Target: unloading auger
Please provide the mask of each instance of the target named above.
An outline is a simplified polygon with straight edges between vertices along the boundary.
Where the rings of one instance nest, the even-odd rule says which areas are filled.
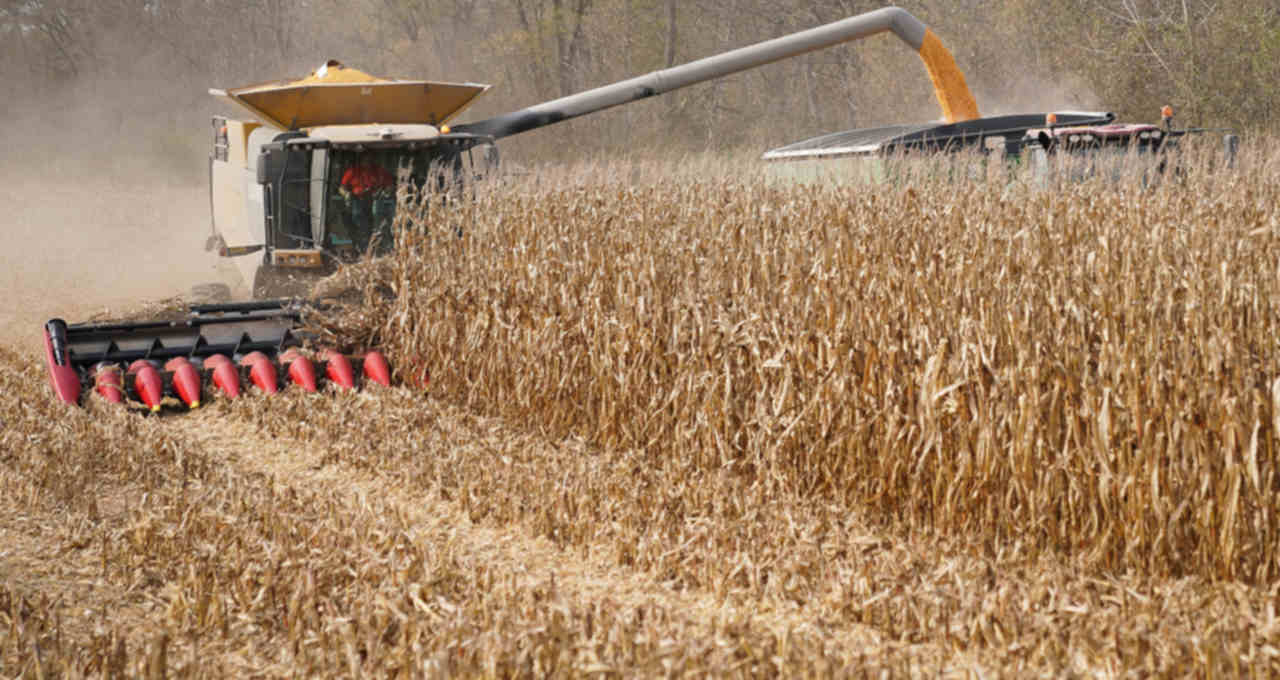
[[[58,318],[46,322],[43,332],[51,385],[58,400],[74,405],[91,392],[112,403],[135,405],[154,413],[168,406],[181,409],[196,409],[215,392],[234,399],[251,387],[270,395],[288,387],[314,393],[329,382],[343,389],[354,389],[367,382],[390,386],[391,370],[383,353],[373,350],[361,356],[349,356],[334,350],[310,351],[303,348],[305,338],[297,329],[302,321],[303,303],[291,300],[269,300],[248,302],[191,306],[183,319],[70,324]]]

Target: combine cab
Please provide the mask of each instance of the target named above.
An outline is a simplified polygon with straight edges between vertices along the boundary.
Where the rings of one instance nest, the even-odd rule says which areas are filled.
[[[414,192],[455,194],[477,170],[496,163],[494,140],[481,135],[452,133],[446,124],[489,86],[470,83],[384,80],[331,61],[306,78],[210,92],[256,116],[258,120],[213,119],[213,152],[209,163],[213,229],[205,248],[233,261],[254,298],[303,295],[314,282],[368,252],[383,253],[394,245],[392,226],[397,208],[396,187],[403,186]],[[486,147],[477,159],[476,146]]]
[[[52,388],[59,400],[75,405],[91,391],[111,403],[132,404],[155,413],[168,405],[180,409],[195,409],[214,392],[233,399],[252,387],[269,395],[286,388],[315,392],[329,382],[343,389],[353,389],[365,382],[390,385],[390,369],[384,355],[375,351],[354,358],[335,351],[308,352],[302,348],[304,338],[295,333],[304,309],[292,301],[261,301],[256,302],[192,306],[185,318],[174,320],[72,324],[53,318],[44,327],[46,355]]]

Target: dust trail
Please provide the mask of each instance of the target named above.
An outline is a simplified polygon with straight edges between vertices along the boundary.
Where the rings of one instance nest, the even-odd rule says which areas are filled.
[[[42,321],[59,315],[74,323],[92,313],[186,293],[196,283],[223,280],[214,268],[215,259],[203,251],[203,241],[209,230],[207,187],[188,179],[178,182],[167,180],[159,170],[150,178],[144,170],[131,170],[126,178],[113,170],[102,173],[61,173],[49,165],[27,173],[11,166],[0,174],[0,199],[7,208],[0,217],[8,245],[0,253],[0,341],[25,350],[38,347]]]
[[[86,80],[26,93],[10,102],[11,115],[0,137],[0,229],[5,236],[0,265],[0,342],[24,352],[41,347],[40,323],[59,316],[72,323],[108,309],[115,313],[148,301],[187,293],[193,284],[227,280],[214,269],[217,259],[202,251],[210,226],[207,174],[210,133],[203,99],[196,104],[181,98],[138,108],[142,80],[122,78],[111,80]],[[192,89],[180,84],[180,93]]]

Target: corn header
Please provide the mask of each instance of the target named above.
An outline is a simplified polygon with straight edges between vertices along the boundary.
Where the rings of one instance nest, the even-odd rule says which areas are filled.
[[[51,385],[58,400],[75,405],[90,392],[111,403],[131,404],[155,413],[166,407],[193,410],[215,393],[234,399],[251,387],[271,395],[285,388],[315,392],[330,383],[340,389],[354,389],[367,382],[390,386],[391,372],[386,358],[377,350],[353,357],[331,349],[318,351],[303,349],[305,335],[298,331],[304,308],[292,300],[278,300],[192,306],[182,319],[69,324],[59,318],[48,321],[44,328],[45,350]]]

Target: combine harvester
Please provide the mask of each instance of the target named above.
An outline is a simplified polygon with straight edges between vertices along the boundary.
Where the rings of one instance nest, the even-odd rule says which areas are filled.
[[[385,358],[373,351],[358,359],[358,375],[348,358],[331,351],[314,354],[298,330],[305,303],[280,296],[304,296],[312,284],[363,254],[383,252],[395,244],[391,226],[398,206],[391,189],[397,185],[424,192],[448,192],[498,161],[496,140],[817,50],[889,32],[918,52],[932,82],[945,123],[915,130],[913,134],[938,135],[951,125],[981,136],[1021,125],[1024,120],[983,119],[954,59],[934,34],[908,12],[890,7],[479,121],[450,127],[449,123],[489,87],[483,84],[381,79],[331,61],[305,78],[210,92],[252,115],[252,119],[214,118],[210,176],[212,230],[205,248],[233,261],[255,302],[197,305],[179,320],[70,324],[56,318],[44,325],[45,345],[51,382],[58,399],[75,405],[88,392],[158,412],[165,404],[194,409],[212,388],[233,397],[250,383],[268,394],[280,388],[280,376],[302,389],[314,389],[319,378],[350,388],[363,380],[388,384],[392,377]],[[1058,114],[1063,122],[1080,125],[1110,121],[1109,114]]]

